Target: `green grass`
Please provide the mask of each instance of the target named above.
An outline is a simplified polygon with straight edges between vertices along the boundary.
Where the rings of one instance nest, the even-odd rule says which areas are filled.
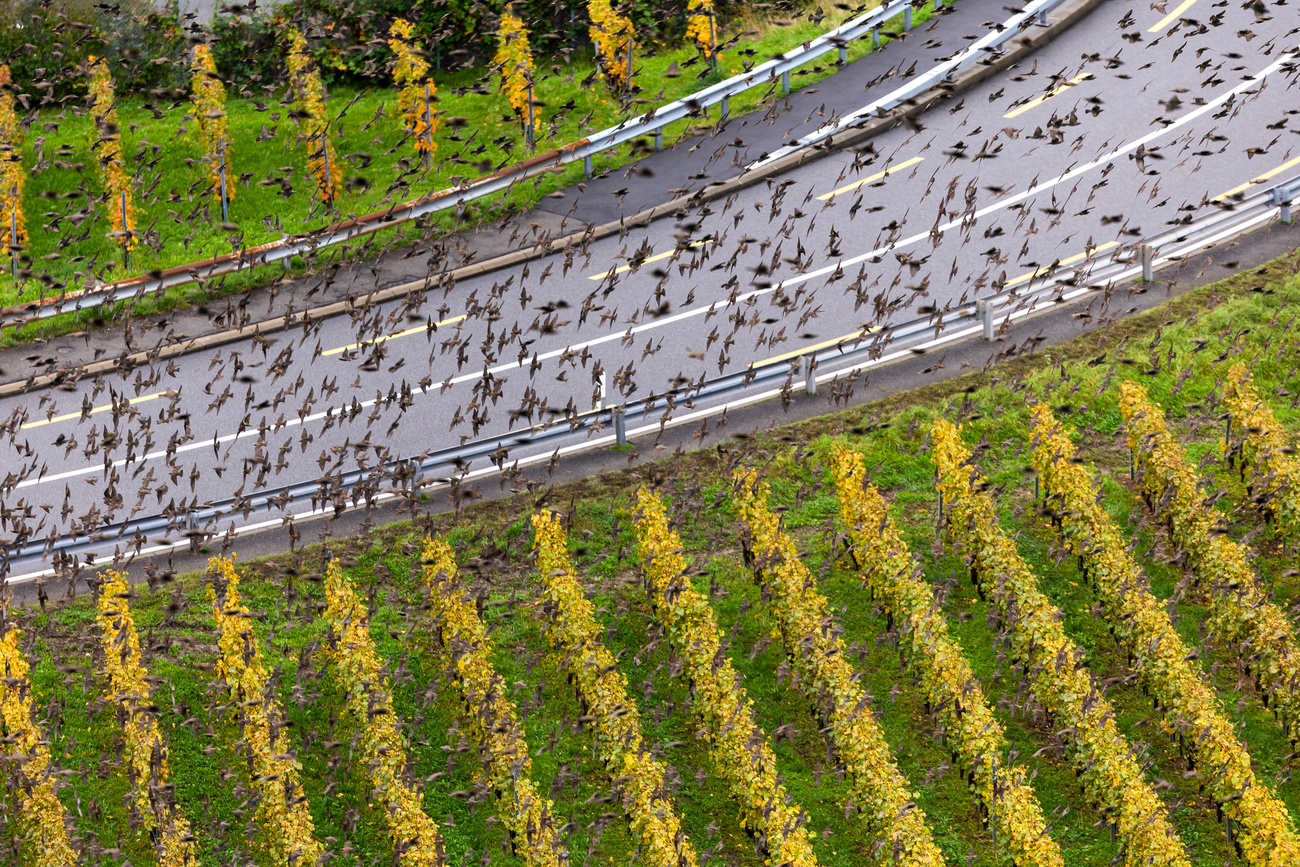
[[[287,106],[254,93],[243,99],[232,91],[226,105],[233,143],[229,156],[234,192],[229,221],[239,229],[222,228],[220,205],[212,190],[188,104],[158,104],[159,119],[141,98],[122,95],[118,105],[125,157],[138,180],[137,229],[144,237],[125,268],[121,248],[112,242],[106,206],[91,204],[102,192],[89,157],[93,125],[82,108],[44,109],[30,128],[24,160],[30,174],[24,201],[30,236],[28,277],[15,285],[6,268],[0,278],[0,306],[82,286],[93,276],[109,281],[199,260],[320,228],[332,221],[306,172],[306,154]],[[486,69],[437,74],[437,111],[444,112],[434,165],[425,171],[393,114],[396,93],[389,88],[334,89],[327,99],[335,150],[344,163],[349,187],[337,203],[336,219],[370,213],[423,195],[529,157],[521,127]],[[848,14],[835,8],[833,14],[815,23],[811,12],[797,14],[783,24],[746,19],[732,23],[741,40],[722,55],[719,74],[709,75],[693,47],[653,45],[638,59],[636,113],[694,92],[718,77],[735,74],[832,28]],[[542,102],[536,151],[541,153],[628,118],[597,76],[590,56],[576,54],[564,65],[539,58],[536,93]],[[501,199],[471,203],[460,219],[450,214],[383,234],[348,253],[360,259],[386,248],[529,209],[547,195],[584,179],[580,162],[517,187]],[[184,286],[134,306],[142,314],[197,303],[215,294],[241,290],[281,275],[277,266],[205,286]],[[103,312],[92,311],[1,336],[7,342],[104,323]],[[595,161],[595,172],[612,171],[652,148],[649,138],[602,153]],[[731,102],[732,116],[775,103],[781,95],[778,86],[754,89]],[[680,121],[664,129],[665,144],[707,128],[719,119],[716,108],[708,116]],[[833,53],[824,63],[795,72],[792,87],[809,86],[837,69]],[[869,38],[850,46],[850,62],[872,50]],[[320,253],[313,265],[324,264],[340,254],[337,250]],[[915,17],[917,27],[931,16],[927,9]],[[901,30],[901,15],[886,31]],[[674,63],[682,74],[664,77]],[[454,126],[446,118],[464,118],[464,125]]]
[[[1272,530],[1246,507],[1242,483],[1216,460],[1221,427],[1211,399],[1232,347],[1255,370],[1262,393],[1288,386],[1300,362],[1294,331],[1300,257],[1292,256],[1033,357],[749,439],[554,489],[548,503],[574,513],[570,542],[652,743],[661,743],[686,829],[700,850],[720,846],[714,864],[759,865],[691,722],[687,684],[670,675],[671,658],[641,589],[630,518],[630,493],[639,484],[657,484],[673,507],[686,551],[703,570],[695,584],[710,595],[729,652],[767,732],[788,724],[793,738],[777,745],[778,767],[791,794],[806,810],[821,863],[846,866],[867,863],[870,841],[844,807],[847,787],[835,774],[809,703],[779,677],[782,654],[773,618],[743,563],[726,481],[730,466],[758,464],[773,481],[773,500],[842,621],[844,635],[895,755],[950,863],[1008,864],[981,826],[976,805],[956,769],[939,770],[950,757],[858,576],[839,557],[833,488],[822,464],[835,437],[862,450],[928,580],[941,589],[944,609],[1006,731],[1015,758],[1036,773],[1034,785],[1070,867],[1103,867],[1119,854],[1062,758],[1054,730],[1016,694],[1022,676],[1001,658],[989,612],[968,581],[964,563],[935,532],[934,491],[925,433],[935,417],[968,418],[967,442],[983,444],[979,465],[1001,492],[1002,515],[1098,679],[1126,676],[1127,661],[1092,608],[1097,601],[1036,505],[1025,469],[1029,395],[1050,403],[1079,430],[1084,457],[1098,467],[1109,512],[1129,532],[1158,597],[1178,596],[1179,631],[1190,644],[1201,647],[1205,609],[1170,562],[1168,542],[1132,487],[1116,409],[1115,379],[1141,376],[1196,456],[1207,455],[1207,480],[1229,492],[1220,502],[1237,535],[1254,532],[1260,567],[1285,607],[1296,601],[1300,585]],[[467,583],[487,598],[495,663],[521,709],[537,783],[552,796],[576,864],[627,864],[634,847],[602,771],[591,759],[590,736],[539,620],[526,526],[538,494],[523,495],[428,521],[455,546]],[[473,753],[459,751],[458,702],[431,630],[414,551],[427,526],[423,520],[329,543],[371,603],[371,634],[396,678],[395,709],[407,727],[413,774],[425,780],[427,810],[442,826],[452,864],[483,859],[510,865],[493,801],[471,807],[452,793],[473,787]],[[344,865],[384,863],[393,856],[360,768],[348,758],[355,730],[338,717],[343,701],[322,659],[322,547],[241,565],[244,594],[293,731],[318,832]],[[231,748],[239,733],[210,707],[222,699],[210,682],[216,646],[199,576],[184,577],[140,594],[134,605],[171,750],[178,800],[201,835],[204,865],[228,864],[231,853],[249,852],[250,780]],[[144,865],[152,855],[127,815],[114,712],[105,708],[91,599],[13,613],[26,634],[42,725],[67,776],[61,795],[79,835]],[[1224,864],[1231,856],[1221,828],[1141,690],[1131,682],[1108,689],[1121,729],[1151,760],[1149,778],[1170,781],[1162,796],[1196,867]],[[1256,772],[1296,814],[1300,799],[1283,733],[1247,682],[1239,684],[1237,659],[1209,646],[1200,664],[1251,749]],[[1286,394],[1271,401],[1282,424],[1300,433],[1300,416]],[[865,420],[891,425],[860,435],[851,430]],[[13,825],[0,827],[0,853],[12,844]],[[1158,355],[1161,372],[1143,374]]]

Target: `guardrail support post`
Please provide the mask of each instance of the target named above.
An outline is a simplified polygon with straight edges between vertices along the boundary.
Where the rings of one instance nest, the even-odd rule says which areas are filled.
[[[839,62],[842,66],[847,63],[847,57],[848,51],[846,47],[842,47],[838,49],[839,58]]]
[[[978,299],[976,303],[976,312],[982,326],[983,337],[987,342],[995,339],[995,319],[994,315],[995,303],[994,299]]]
[[[801,375],[804,381],[804,386],[805,394],[812,396],[817,395],[817,385],[815,371],[816,367],[814,358],[811,356],[800,356],[800,365]]]
[[[197,532],[197,522],[193,511],[187,511],[186,514],[185,524],[187,533],[190,539],[190,549],[191,553],[198,553],[200,547]]]
[[[592,158],[589,154],[588,156],[584,156],[583,160],[584,174],[587,179],[591,178],[593,174],[592,165]]]
[[[1137,250],[1138,257],[1141,267],[1141,280],[1144,282],[1151,282],[1154,278],[1154,271],[1153,267],[1154,255],[1154,248],[1147,244],[1139,244]]]
[[[616,446],[627,446],[626,423],[624,408],[620,406],[611,409],[613,424],[615,430]]]
[[[913,10],[910,5],[904,8],[904,31],[909,33],[912,28]]]
[[[663,133],[662,128],[656,130],[654,133],[654,146],[656,150],[663,150]]]
[[[872,29],[871,33],[872,35],[872,45],[873,49],[879,49],[881,45],[881,32],[879,27],[877,27]]]
[[[781,74],[781,82],[783,93],[787,96],[791,93],[790,84],[790,74],[788,70]]]
[[[937,12],[939,10],[943,8],[944,4],[943,0],[933,0],[933,10]]]
[[[1286,224],[1291,224],[1294,220],[1292,209],[1292,202],[1284,186],[1279,186],[1270,190],[1269,197],[1271,203],[1276,205],[1279,209],[1279,221]]]
[[[1051,26],[1047,10],[1043,9],[1038,12],[1034,24],[1041,27],[1047,27]]]
[[[725,123],[729,118],[729,98],[724,96],[720,103],[720,123]]]

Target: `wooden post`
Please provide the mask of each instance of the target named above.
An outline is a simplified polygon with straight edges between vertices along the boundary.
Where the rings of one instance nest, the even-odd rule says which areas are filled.
[[[326,136],[328,131],[328,125],[321,131],[321,154],[322,158],[326,197],[327,208],[332,212],[333,208],[333,200],[332,185]]]
[[[708,12],[710,31],[709,60],[710,66],[712,70],[716,71],[718,67],[717,53],[717,42],[714,10],[711,7]]]
[[[126,191],[122,191],[120,198],[120,204],[121,224],[123,232],[123,240],[124,268],[129,270],[129,260],[130,230],[127,223],[127,195]]]
[[[425,91],[426,137],[426,142],[428,146],[424,156],[424,163],[427,169],[431,163],[431,157],[433,150],[433,136],[431,120],[431,111],[430,107],[431,99],[430,86],[426,83]]]
[[[17,260],[18,254],[18,242],[16,228],[16,211],[17,207],[16,204],[11,207],[11,263],[13,280],[16,288],[18,283],[18,264]],[[16,199],[17,186],[15,185],[13,191]]]
[[[533,83],[531,75],[525,67],[523,71],[527,78],[527,94],[528,102],[527,109],[525,134],[526,142],[530,150],[535,148],[533,89]]]
[[[219,165],[219,192],[221,204],[222,218],[223,223],[229,223],[228,198],[226,182],[225,140],[223,136],[218,145]]]

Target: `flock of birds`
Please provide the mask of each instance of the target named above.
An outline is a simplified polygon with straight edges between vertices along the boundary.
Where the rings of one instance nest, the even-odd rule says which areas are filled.
[[[968,119],[935,162],[974,169],[944,183],[937,169],[913,202],[871,196],[869,185],[821,203],[790,178],[768,180],[769,195],[747,193],[683,209],[659,246],[625,228],[621,251],[583,239],[511,271],[457,284],[453,268],[476,260],[475,233],[508,232],[511,246],[547,245],[576,229],[584,195],[628,195],[615,176],[574,192],[571,213],[559,222],[511,213],[497,226],[423,239],[406,248],[363,244],[344,261],[312,261],[310,274],[203,308],[217,329],[251,326],[262,310],[294,313],[343,292],[356,301],[349,317],[306,320],[296,340],[261,334],[216,352],[177,354],[185,339],[168,316],[121,320],[119,348],[97,348],[91,362],[125,358],[116,370],[84,379],[74,365],[60,371],[48,353],[30,355],[37,373],[55,373],[53,385],[0,404],[4,476],[0,483],[0,532],[7,536],[1,569],[11,570],[12,551],[35,542],[72,591],[77,577],[105,560],[58,554],[57,538],[94,533],[124,557],[149,546],[144,534],[114,539],[103,528],[140,515],[166,514],[176,534],[191,532],[185,517],[222,496],[251,497],[303,465],[321,482],[320,504],[362,503],[411,483],[410,457],[429,450],[406,447],[402,438],[447,431],[462,442],[576,419],[594,402],[669,392],[668,409],[689,404],[689,391],[705,382],[705,365],[721,374],[744,369],[753,353],[823,339],[832,292],[870,315],[843,344],[870,342],[873,329],[909,312],[942,322],[946,313],[1005,278],[1007,267],[1038,268],[1051,260],[1031,258],[1031,236],[1061,224],[1077,195],[1090,201],[1103,184],[1086,175],[1044,201],[1010,207],[1007,223],[986,229],[983,273],[961,274],[936,259],[943,221],[965,224],[961,247],[980,242],[972,227],[988,201],[1011,195],[1011,185],[980,182],[980,170],[1013,141],[1090,143],[1078,117],[1110,108],[1099,95],[1049,118],[995,130],[977,153]],[[1229,85],[1247,51],[1280,56],[1295,28],[1262,44],[1251,27],[1225,33],[1227,14],[1251,15],[1259,28],[1290,9],[1256,0],[1230,11],[1226,1],[1199,0],[1207,13],[1153,37],[1135,23],[1135,5],[1126,3],[1111,46],[1090,46],[1078,68],[1101,67],[1123,80],[1145,69],[1170,91],[1153,126],[1169,125],[1178,111],[1205,101],[1174,81],[1160,82],[1156,46],[1200,57],[1206,93]],[[925,115],[907,118],[907,141],[889,150],[870,141],[842,159],[834,187],[890,166],[938,126]],[[729,174],[753,155],[734,127],[720,124],[712,134],[681,146],[707,157],[693,180]],[[429,278],[423,290],[384,305],[365,300],[383,287],[383,257],[424,260]],[[1055,95],[1079,77],[1077,69],[1048,73],[1028,60],[1007,81],[1034,82],[1038,96]],[[803,117],[791,116],[790,101],[777,100],[745,123],[787,129],[828,115],[824,104]],[[1124,160],[1142,176],[1147,200],[1159,197],[1161,149],[1143,145]],[[943,32],[944,15],[907,38],[929,50],[957,50],[974,37]],[[506,486],[535,488],[504,448],[492,457]],[[1085,324],[1102,328],[1132,308],[1091,305],[1076,315]],[[641,161],[623,172],[637,183],[665,184],[651,161]],[[1036,348],[1043,336],[1027,334],[1023,341],[999,347],[989,362]],[[711,330],[689,343],[675,335],[672,323],[702,320]],[[869,92],[916,73],[898,63],[867,84]],[[1276,140],[1253,148],[1265,154],[1290,133],[1291,109],[1276,121]],[[908,228],[930,233],[931,251],[921,243],[894,249]],[[453,502],[482,496],[451,473]],[[348,493],[336,487],[343,473],[360,470],[365,477]],[[922,376],[948,369],[945,356],[924,359]],[[224,525],[202,530],[204,541],[233,540]],[[874,227],[863,219],[888,206],[895,218]],[[843,260],[873,247],[882,251],[850,269]],[[964,99],[934,110],[970,118]],[[1102,217],[1124,232],[1137,213]],[[609,343],[624,352],[618,363],[595,349]],[[1004,86],[988,96],[1001,120]],[[426,351],[398,338],[413,333],[426,339]],[[836,385],[832,399],[849,399],[852,383]],[[178,384],[206,361],[199,383]],[[930,200],[935,207],[934,229],[920,210]],[[1214,155],[1222,143],[1211,141],[1196,156]],[[78,462],[90,467],[84,474],[61,468]],[[960,287],[943,298],[939,285]]]

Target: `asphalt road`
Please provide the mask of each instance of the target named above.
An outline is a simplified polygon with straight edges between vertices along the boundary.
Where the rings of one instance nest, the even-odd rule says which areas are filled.
[[[1132,243],[1267,173],[1280,179],[1300,172],[1294,48],[1300,41],[1291,7],[1182,2],[1179,25],[1148,5],[1112,1],[1023,64],[855,151],[833,154],[677,221],[664,221],[561,255],[438,290],[417,309],[379,306],[362,317],[336,319],[130,373],[2,401],[0,533],[21,539],[100,530],[105,524],[163,512],[176,515],[233,494],[246,496],[456,445],[465,438],[510,437],[534,423],[592,408],[604,372],[613,404],[767,362],[792,360],[809,347],[855,340],[870,328],[942,311],[999,285],[1027,287],[1047,264]],[[255,512],[205,528],[210,533],[283,523],[281,515]],[[15,581],[53,565],[32,555],[8,564]],[[167,542],[168,533],[135,540],[143,551]],[[102,559],[131,540],[109,540],[99,544]],[[512,447],[506,465],[530,452]],[[681,184],[660,174],[664,188]],[[393,484],[377,477],[375,492]]]

